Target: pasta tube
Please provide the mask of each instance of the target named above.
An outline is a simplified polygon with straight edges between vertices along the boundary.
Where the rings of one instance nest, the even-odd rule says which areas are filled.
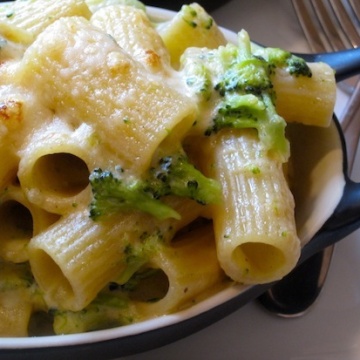
[[[108,224],[93,222],[89,217],[87,211],[73,213],[61,220],[52,227],[32,239],[29,248],[30,263],[35,277],[40,287],[44,292],[44,297],[49,307],[79,311],[91,302],[102,288],[113,278],[119,275],[125,269],[123,242],[120,241],[119,224],[114,228]],[[125,226],[123,220],[120,225]]]
[[[13,43],[14,44],[21,45],[25,46],[30,44],[33,40],[33,37],[31,33],[14,25],[13,25],[6,21],[1,21],[0,19],[0,33],[3,38]],[[1,57],[7,59],[12,57],[1,54],[2,55]],[[24,50],[24,48],[20,46],[19,47],[19,51],[20,49]],[[4,47],[8,47],[8,45]]]
[[[212,17],[197,3],[193,3],[189,5],[183,5],[180,11],[169,21],[163,24],[159,25],[158,30],[171,56],[171,63],[174,68],[178,69],[180,65],[180,59],[186,48],[195,47],[201,48],[204,47],[211,49],[217,48],[221,45],[225,45],[227,41]]]
[[[0,195],[0,222],[1,226],[0,241],[0,259],[16,263],[28,261],[28,254],[27,247],[32,237],[45,229],[57,220],[56,216],[46,212],[30,203],[26,198],[20,187],[12,185],[8,185],[2,195]]]
[[[211,224],[203,226],[180,235],[168,246],[162,247],[151,260],[147,266],[151,268],[160,270],[165,275],[154,288],[157,289],[163,289],[162,297],[156,301],[138,302],[139,315],[146,317],[161,315],[177,311],[200,300],[202,296],[208,295],[214,288],[218,289],[225,281],[225,277],[217,259],[213,230]]]
[[[265,151],[254,130],[223,130],[213,139],[209,140],[205,151],[211,159],[208,172],[223,185],[223,200],[221,204],[213,207],[213,214],[214,228],[219,262],[226,273],[234,280],[241,283],[265,283],[280,279],[290,271],[296,264],[300,254],[300,242],[297,236],[294,214],[294,200],[286,181],[281,162],[273,158]]]
[[[23,337],[28,335],[28,326],[31,315],[35,307],[32,301],[32,297],[33,291],[31,273],[27,264],[13,264],[0,261],[0,337]]]
[[[283,117],[288,122],[298,122],[307,125],[326,127],[330,125],[334,109],[336,97],[336,85],[333,68],[324,63],[308,63],[312,73],[312,77],[298,77],[290,76],[288,72],[284,69],[277,69],[272,79],[274,88],[276,95],[276,109],[279,115]]]
[[[102,147],[98,145],[96,136],[92,127],[84,124],[75,129],[71,128],[67,123],[55,117],[51,122],[45,124],[30,136],[19,151],[20,160],[18,172],[18,177],[28,199],[34,204],[50,212],[58,214],[65,214],[71,212],[76,206],[90,203],[89,171],[98,166],[106,166],[117,158]]]
[[[3,15],[3,21],[7,22],[31,34],[34,38],[53,22],[62,17],[73,16],[81,16],[85,18],[90,18],[91,13],[84,0],[72,0],[52,1],[50,2],[46,0],[26,1],[18,1],[11,2],[11,5]]]
[[[148,255],[142,248],[147,238],[151,252],[156,248],[156,241],[169,241],[178,228],[195,219],[200,214],[200,205],[195,207],[192,201],[179,201],[174,199],[173,205],[179,213],[183,215],[181,221],[170,220],[161,222],[155,222],[153,217],[140,213],[130,213],[112,217],[100,222],[94,222],[89,216],[88,209],[78,210],[64,217],[47,230],[32,238],[29,247],[30,264],[34,275],[40,287],[44,293],[44,297],[49,307],[74,311],[79,311],[89,304],[106,284],[119,278],[126,279],[145,261]],[[154,249],[151,242],[155,243]]]
[[[72,124],[79,125],[84,122],[94,127],[100,142],[119,157],[119,165],[140,174],[147,169],[155,150],[165,138],[170,137],[178,143],[192,124],[196,115],[196,106],[191,100],[164,83],[155,79],[139,64],[125,53],[113,39],[82,18],[74,17],[70,18],[62,18],[46,29],[26,51],[16,77],[20,83],[38,91],[38,100],[68,119]]]
[[[170,69],[170,56],[160,36],[143,10],[130,6],[125,6],[120,5],[116,6],[109,6],[99,9],[91,18],[91,23],[98,27],[113,37],[121,47],[135,59],[144,65],[146,69],[152,72],[164,72],[165,75]]]

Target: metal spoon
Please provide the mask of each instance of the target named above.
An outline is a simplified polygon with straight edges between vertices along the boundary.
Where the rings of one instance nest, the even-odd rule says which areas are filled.
[[[326,279],[334,249],[334,245],[331,245],[301,263],[289,274],[259,297],[257,301],[269,311],[283,317],[298,317],[303,315],[315,301],[322,289]],[[353,50],[347,50],[339,53],[309,54],[297,54],[309,62],[322,61],[329,64],[336,71],[335,76],[337,81],[341,81],[347,78],[360,73],[360,48]],[[351,118],[345,115],[343,120],[346,127],[344,133],[345,138],[349,143],[349,147],[347,152],[348,172],[351,173],[356,151],[355,143],[359,142],[360,124],[356,115]],[[349,101],[349,108],[354,107],[352,114],[360,113],[360,105],[357,98],[354,94]],[[360,81],[356,87],[360,89]]]

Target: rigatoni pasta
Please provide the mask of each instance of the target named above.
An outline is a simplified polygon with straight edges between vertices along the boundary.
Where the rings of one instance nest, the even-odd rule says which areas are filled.
[[[2,225],[0,237],[0,258],[11,263],[23,263],[29,261],[28,248],[28,244],[33,237],[45,230],[59,218],[55,215],[45,211],[29,201],[20,187],[16,184],[10,184],[0,198],[0,221]]]
[[[92,15],[85,1],[81,0],[67,0],[51,2],[44,0],[39,0],[35,1],[30,1],[26,3],[16,0],[8,11],[5,10],[2,17],[4,22],[14,26],[18,29],[28,33],[34,38],[42,32],[45,28],[58,19],[65,17],[80,16],[88,19]]]
[[[296,122],[311,125],[321,126],[325,127],[329,126],[335,104],[334,89],[334,71],[323,63],[312,63],[308,65],[312,71],[312,75],[311,79],[304,77],[289,77],[287,72],[282,69],[278,69],[274,78],[273,83],[277,96],[277,110],[280,115],[285,116],[287,122]],[[304,104],[307,103],[312,110],[310,113]],[[315,95],[321,92],[324,96],[319,97]]]
[[[164,280],[166,289],[157,302],[143,302],[139,303],[139,311],[142,316],[157,316],[167,314],[190,305],[194,298],[201,296],[205,296],[218,287],[220,289],[227,283],[217,258],[216,248],[214,246],[214,237],[212,225],[204,223],[177,236],[170,246],[163,247],[154,255],[147,265],[151,269],[157,269],[165,274]]]
[[[203,151],[211,165],[206,171],[222,184],[223,200],[220,205],[214,205],[212,214],[219,262],[226,273],[233,279],[241,283],[265,283],[284,276],[295,266],[300,254],[300,242],[298,238],[294,216],[294,199],[288,187],[281,162],[273,157],[269,156],[259,141],[255,130],[240,130],[224,131],[203,145]]]
[[[200,214],[200,207],[188,202],[179,202],[175,198],[172,202],[182,216],[181,222],[172,220],[157,222],[150,216],[139,213],[126,214],[120,218],[113,217],[101,222],[94,222],[89,216],[87,208],[82,208],[75,212],[71,212],[46,231],[33,238],[29,247],[30,262],[32,263],[32,270],[41,288],[45,290],[44,297],[49,306],[62,310],[80,311],[89,304],[104,287],[111,281],[124,283],[158,250],[156,241],[161,235],[161,242],[168,242],[176,231],[180,228],[195,220]],[[134,261],[133,257],[139,257],[133,266],[129,266],[130,262]],[[146,252],[142,247],[147,247]]]
[[[187,48],[195,47],[216,48],[221,45],[225,45],[226,41],[225,37],[210,15],[199,5],[195,3],[190,6],[183,6],[181,10],[170,20],[159,25],[158,30],[168,50],[171,57],[171,63],[174,68],[178,69],[180,65],[180,59],[182,55]]]
[[[94,129],[101,142],[121,159],[120,165],[126,168],[131,168],[136,160],[135,170],[142,172],[149,166],[154,151],[167,136],[180,139],[191,126],[195,119],[196,109],[192,101],[143,70],[138,63],[122,50],[112,38],[89,23],[86,19],[78,17],[67,17],[59,20],[42,32],[33,44],[25,53],[16,76],[20,86],[35,86],[43,91],[39,101],[58,112],[62,112],[74,127],[79,126],[85,119]],[[61,80],[56,80],[59,75]],[[69,86],[72,90],[68,91]]]
[[[0,82],[0,210],[0,276],[0,323],[9,322],[11,326],[8,330],[0,325],[0,336],[27,336],[38,313],[44,313],[55,334],[83,332],[124,325],[178,311],[233,283],[256,284],[279,280],[296,265],[301,249],[295,222],[294,201],[284,168],[291,154],[285,134],[286,119],[325,127],[330,121],[335,99],[335,81],[330,68],[323,64],[311,66],[283,51],[252,46],[245,31],[240,32],[238,44],[228,44],[221,30],[199,4],[184,5],[172,20],[159,22],[148,15],[146,6],[134,0],[133,6],[120,0],[16,1],[1,8],[0,34],[6,45],[1,53]],[[294,76],[286,67],[293,60],[308,75]],[[320,101],[309,102],[326,79]],[[297,90],[300,82],[305,91]]]
[[[163,71],[165,76],[167,71],[171,71],[170,64],[170,57],[169,52],[162,40],[161,36],[152,25],[151,21],[143,10],[130,6],[115,5],[111,6],[107,6],[94,13],[90,20],[92,24],[101,29],[105,32],[111,35],[122,48],[135,59],[145,66],[148,71],[156,73]]]

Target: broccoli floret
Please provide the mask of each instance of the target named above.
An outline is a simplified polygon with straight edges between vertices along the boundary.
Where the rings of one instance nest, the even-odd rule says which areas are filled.
[[[83,310],[75,312],[71,311],[53,310],[54,321],[53,326],[55,334],[69,334],[80,333],[109,328],[130,324],[133,320],[133,314],[127,296],[120,293],[112,294],[107,291],[103,291],[86,307]]]
[[[268,150],[275,151],[284,159],[288,158],[289,149],[288,142],[285,137],[285,128],[286,124],[285,120],[276,113],[275,107],[273,101],[275,96],[270,76],[273,64],[280,60],[281,56],[287,57],[282,53],[276,52],[272,52],[272,64],[261,57],[256,56],[252,53],[250,40],[246,31],[240,31],[239,38],[238,53],[236,59],[228,67],[224,73],[219,77],[220,81],[215,86],[215,90],[218,90],[223,98],[217,108],[216,114],[213,120],[213,126],[207,129],[206,135],[216,132],[225,127],[240,128],[253,128],[257,129],[260,139],[264,145]],[[226,51],[225,47],[222,51]]]
[[[122,285],[128,282],[135,272],[139,270],[142,266],[148,262],[153,253],[159,251],[159,247],[163,239],[163,233],[159,230],[152,233],[145,232],[140,235],[139,242],[130,243],[125,246],[124,251],[126,266],[125,270],[123,271],[117,279],[113,279],[115,283]]]
[[[145,191],[146,183],[140,180],[136,180],[126,181],[119,177],[115,176],[113,172],[106,170],[104,171],[98,168],[93,171],[90,175],[90,184],[92,188],[93,195],[93,199],[90,205],[90,217],[95,220],[104,215],[111,215],[120,211],[139,210],[150,214],[160,219],[171,218],[179,218],[179,214],[170,207],[153,197],[149,191]]]
[[[221,81],[216,84],[215,88],[223,97],[227,92],[240,91],[246,93],[248,93],[260,95],[262,92],[272,88],[272,84],[268,75],[268,70],[266,66],[264,66],[265,61],[260,58],[253,57],[242,61],[237,62],[230,67],[224,74],[221,79]]]
[[[183,71],[187,78],[191,77],[191,62],[195,56],[199,67],[202,63],[206,70],[201,71],[212,81],[212,103],[208,103],[213,109],[207,109],[203,98],[199,105],[205,107],[205,114],[213,114],[212,119],[206,118],[200,118],[198,128],[204,129],[204,135],[209,136],[225,128],[234,128],[238,129],[253,128],[257,130],[265,149],[279,156],[283,161],[289,157],[289,149],[288,142],[285,136],[286,121],[276,113],[274,104],[276,97],[271,79],[275,66],[288,66],[296,61],[289,52],[278,49],[265,50],[259,47],[254,51],[247,32],[243,30],[238,35],[238,45],[228,44],[217,49],[207,51],[185,53],[182,59]],[[194,88],[188,87],[190,91],[194,92]],[[198,71],[197,76],[202,75]]]
[[[296,56],[293,55],[287,59],[287,68],[290,74],[296,76],[301,76],[312,77],[312,73],[311,70],[305,60]]]
[[[276,148],[281,154],[287,154],[289,150],[287,141],[284,136],[285,124],[284,120],[277,114],[270,95],[263,92],[261,100],[256,96],[251,94],[241,95],[235,93],[226,96],[217,109],[217,113],[213,121],[213,126],[207,129],[205,135],[209,136],[213,133],[217,132],[224,128],[253,128],[257,129],[260,139],[267,149],[271,149]]]
[[[290,74],[297,77],[302,76],[311,77],[312,73],[310,68],[304,59],[294,55],[289,52],[282,49],[276,48],[259,48],[259,55],[265,58],[267,62],[268,66],[270,70],[271,75],[276,67],[286,68],[289,73]]]
[[[149,173],[145,179],[121,178],[122,173],[115,174],[107,170],[95,169],[90,176],[90,182],[93,194],[93,199],[90,205],[90,217],[95,220],[104,215],[110,215],[120,211],[139,210],[150,214],[160,219],[171,218],[179,219],[179,214],[173,209],[160,200],[161,197],[169,195],[175,195],[192,199],[202,204],[207,204],[219,202],[221,192],[219,184],[214,180],[206,177],[190,163],[186,155],[177,155],[168,156],[161,158],[156,166],[150,169]]]
[[[267,62],[261,57],[253,56],[251,48],[251,43],[247,33],[243,31],[239,33],[239,42],[235,52],[231,49],[234,46],[230,46],[220,49],[220,55],[221,60],[228,57],[228,55],[224,56],[222,52],[226,53],[230,50],[230,56],[234,57],[233,61],[230,64],[226,65],[224,73],[220,75],[219,80],[215,86],[215,90],[219,91],[222,96],[229,92],[235,92],[249,94],[261,95],[261,93],[270,89],[273,87],[269,77],[269,70]]]
[[[202,62],[196,61],[196,57],[192,59],[191,58],[187,67],[187,74],[185,74],[186,80],[186,84],[190,89],[191,87],[193,92],[199,96],[204,100],[209,100],[211,96],[212,91],[213,91],[211,78],[208,70]]]
[[[148,187],[146,190],[152,193],[154,197],[158,198],[167,195],[176,195],[178,196],[192,199],[199,203],[204,205],[218,203],[220,199],[221,189],[219,183],[212,179],[205,176],[192,164],[191,164],[186,156],[182,154],[175,154],[177,155],[167,156],[160,159],[157,166],[150,169],[151,176],[147,179]]]
[[[228,44],[212,50],[186,51],[181,58],[182,66],[181,70],[185,75],[185,80],[191,96],[201,94],[199,84],[206,84],[206,96],[197,96],[199,107],[204,109],[204,115],[200,114],[197,123],[197,129],[202,129],[207,137],[225,128],[255,128],[266,150],[270,151],[285,162],[289,155],[289,146],[285,134],[286,121],[278,115],[275,108],[276,94],[271,80],[277,67],[285,69],[293,76],[303,76],[312,77],[311,70],[305,61],[287,51],[277,48],[264,48],[252,43],[246,31],[242,30],[238,35],[238,45]],[[212,118],[207,114],[213,114]],[[206,101],[211,98],[212,102]]]

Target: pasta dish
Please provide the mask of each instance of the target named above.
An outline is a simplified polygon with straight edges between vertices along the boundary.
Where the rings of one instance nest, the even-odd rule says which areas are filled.
[[[159,21],[150,17],[144,4],[136,0],[17,0],[0,7],[0,255],[0,336],[12,337],[77,333],[125,325],[178,311],[233,283],[260,284],[279,280],[296,266],[303,244],[297,233],[294,210],[291,146],[286,135],[286,123],[295,122],[310,126],[327,127],[330,123],[334,107],[336,87],[333,70],[323,62],[310,64],[284,50],[256,45],[245,30],[239,31],[237,43],[229,43],[210,15],[197,3],[183,6],[170,21]]]

